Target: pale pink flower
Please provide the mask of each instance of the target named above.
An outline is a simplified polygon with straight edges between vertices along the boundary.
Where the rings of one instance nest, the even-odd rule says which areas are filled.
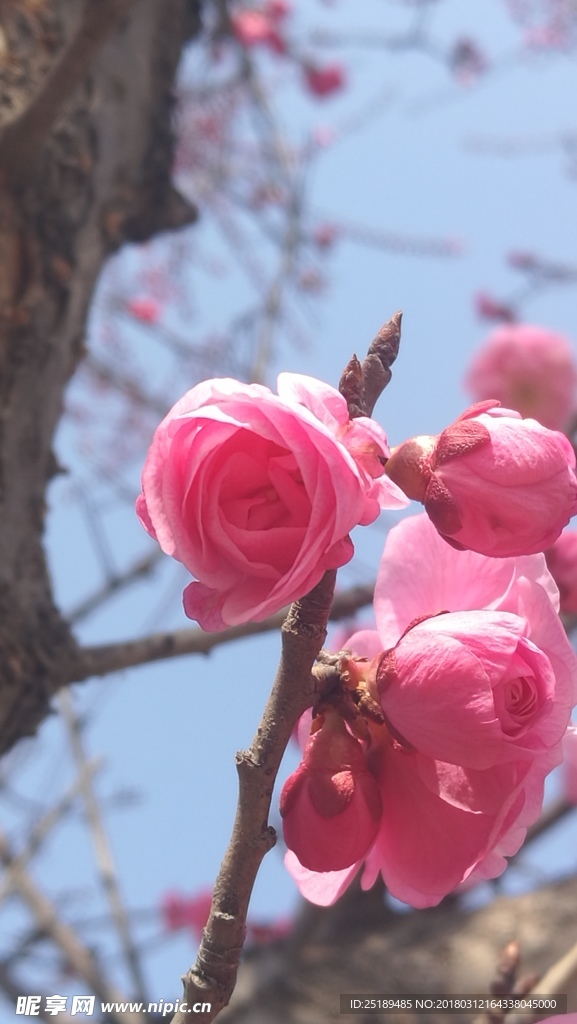
[[[372,523],[382,508],[399,508],[408,502],[400,490],[384,475],[382,461],[389,453],[385,434],[376,422],[367,418],[349,419],[346,401],[335,389],[313,378],[287,373],[279,375],[277,396],[264,386],[227,379],[208,380],[189,391],[170,411],[156,431],[145,462],[137,511],[142,524],[166,552],[180,561],[198,579],[184,590],[184,611],[209,631],[248,621],[258,621],[308,592],[321,578],[325,570],[347,564],[355,550],[348,535],[353,526]]]
[[[551,546],[577,510],[577,481],[574,474],[575,458],[572,446],[563,434],[549,430],[533,419],[521,419],[517,412],[499,408],[497,402],[485,402],[471,407],[439,435],[412,438],[395,449],[387,465],[387,472],[408,496],[422,502],[435,527],[451,544],[494,557],[536,553]]]
[[[279,17],[270,11],[263,11],[248,9],[231,14],[231,22],[234,34],[242,45],[248,48],[264,44],[278,54],[284,54],[288,46],[278,30]]]
[[[304,77],[307,88],[310,92],[319,97],[326,97],[342,89],[346,83],[346,75],[345,70],[341,64],[333,64],[322,67],[310,64],[306,64],[303,68]]]
[[[151,298],[144,297],[133,299],[127,302],[127,310],[137,319],[150,324],[154,324],[159,320],[161,311],[158,302]]]
[[[561,613],[573,615],[577,614],[577,530],[564,530],[553,546],[545,552],[548,567],[559,589],[560,597],[560,609]]]
[[[523,417],[532,417],[547,427],[560,430],[566,426],[577,405],[577,370],[570,341],[564,335],[545,328],[523,324],[510,324],[498,328],[490,335],[474,358],[465,379],[465,387],[475,400],[496,399],[508,408],[516,409]]]
[[[347,645],[360,658],[367,658],[364,668],[368,694],[379,702],[384,720],[381,726],[369,721],[370,740],[364,744],[365,765],[378,783],[383,808],[376,839],[354,863],[332,871],[309,870],[290,849],[285,860],[302,893],[313,902],[328,906],[337,899],[365,863],[360,883],[366,890],[381,873],[391,894],[416,907],[433,906],[464,881],[495,877],[505,869],[506,859],[520,848],[528,828],[540,815],[545,777],[562,759],[562,743],[576,694],[577,660],[558,618],[558,594],[542,555],[493,560],[470,551],[459,552],[444,543],[425,516],[408,518],[390,532],[379,570],[375,595],[376,631],[364,630],[352,636]],[[363,662],[356,660],[355,672],[363,673]]]

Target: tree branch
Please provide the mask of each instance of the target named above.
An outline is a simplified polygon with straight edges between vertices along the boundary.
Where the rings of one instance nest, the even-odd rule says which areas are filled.
[[[47,77],[42,83],[24,111],[7,124],[0,137],[0,171],[13,183],[19,185],[33,173],[36,165],[35,155],[48,135],[67,100],[86,76],[92,62],[106,39],[116,27],[119,20],[136,0],[85,0],[78,28],[60,54]]]
[[[78,603],[67,615],[69,623],[74,624],[89,616],[94,611],[107,601],[109,597],[150,573],[157,567],[164,554],[158,545],[151,553],[137,559],[125,571],[106,580],[104,584]]]
[[[183,978],[185,998],[189,1006],[196,1002],[211,1002],[211,1012],[202,1018],[209,1023],[228,1003],[234,987],[245,935],[245,924],[249,901],[256,876],[264,855],[276,844],[276,832],[267,822],[275,780],[287,744],[300,715],[313,704],[318,694],[317,683],[312,674],[313,665],[326,637],[326,629],[336,578],[336,571],[328,571],[310,594],[292,605],[282,628],[282,654],[276,678],[260,724],[250,749],[237,754],[236,761],[239,778],[239,799],[232,837],[215,884],[211,913],[203,935],[196,962]],[[188,1024],[188,1015],[178,1010],[171,1024]]]
[[[120,891],[114,860],[93,785],[91,774],[88,770],[88,761],[84,747],[81,724],[74,708],[71,691],[65,687],[59,693],[57,699],[60,712],[67,728],[72,752],[79,776],[81,797],[84,803],[88,827],[92,840],[102,886],[110,908],[111,917],[117,932],[120,944],[132,982],[134,998],[146,1003],[146,985],[141,963],[132,935],[129,918]]]
[[[85,947],[72,929],[60,919],[56,909],[13,855],[8,841],[4,835],[0,832],[0,860],[7,868],[11,868],[13,882],[23,900],[28,906],[39,926],[52,940],[74,972],[88,983],[97,997],[106,1002],[116,1002],[123,1001],[123,995],[106,981],[102,975],[91,951]],[[115,1012],[111,1011],[111,1020],[116,1024],[144,1024],[144,1019],[141,1013],[130,1011]]]
[[[248,637],[262,634],[280,629],[286,616],[286,609],[260,622],[251,622],[229,628],[218,633],[207,633],[199,628],[186,629],[156,634],[140,639],[100,646],[81,648],[78,662],[73,667],[68,682],[77,682],[92,676],[98,676],[154,661],[194,654],[209,654],[214,648]],[[374,595],[374,583],[349,588],[336,595],[328,617],[330,621],[340,621],[353,616],[359,609],[372,603]]]
[[[567,993],[568,989],[572,986],[577,978],[577,942],[544,974],[527,995],[527,999],[534,995],[545,996],[561,996]],[[535,1021],[542,1020],[544,1013],[548,1012],[541,1009],[531,1012],[508,1015],[508,1019],[518,1024],[534,1024]]]
[[[13,1003],[15,1010],[18,1004],[18,999],[25,995],[39,994],[33,993],[23,991],[23,986],[14,979],[5,962],[0,961],[0,987],[9,1000]],[[41,1004],[35,1016],[50,1023],[54,1021],[54,1014],[47,1012],[44,1008],[44,996]],[[59,1015],[57,1019],[60,1024],[74,1024],[73,1019],[67,1015],[63,1017]]]
[[[13,873],[15,869],[24,869],[27,863],[40,848],[44,840],[58,823],[71,809],[80,792],[85,780],[91,780],[104,763],[102,759],[85,763],[77,779],[56,805],[49,810],[32,828],[27,840],[27,845],[19,854],[13,857],[11,866],[6,868],[0,884],[0,904],[11,894],[16,885],[13,879]]]

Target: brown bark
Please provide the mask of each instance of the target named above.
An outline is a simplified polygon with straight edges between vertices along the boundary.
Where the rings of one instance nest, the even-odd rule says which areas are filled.
[[[0,753],[10,748],[21,736],[33,733],[47,712],[51,695],[70,675],[69,663],[77,661],[74,639],[54,603],[42,542],[47,485],[57,469],[52,446],[68,381],[83,354],[86,315],[93,288],[105,258],[125,241],[135,241],[193,222],[196,212],[171,186],[172,135],[170,121],[173,104],[172,83],[183,45],[198,29],[200,0],[86,0],[48,0],[34,5],[13,3],[0,6],[1,43],[8,56],[1,71],[0,142]]]
[[[572,878],[519,897],[502,897],[474,912],[464,912],[456,900],[449,898],[437,908],[398,915],[385,907],[379,888],[366,893],[351,889],[334,907],[324,910],[306,904],[294,935],[269,947],[254,947],[239,970],[238,983],[230,1004],[218,1018],[224,1024],[333,1024],[350,1020],[354,1024],[385,1021],[389,1024],[490,1024],[486,1015],[433,1013],[340,1014],[339,994],[394,995],[436,994],[490,994],[491,984],[497,981],[502,950],[516,938],[520,947],[519,981],[532,974],[540,980],[577,940],[576,902],[577,879]],[[562,982],[570,1013],[577,1010],[577,978],[566,975]],[[514,1012],[505,1019],[512,1024],[522,1019]],[[553,1015],[545,1009],[534,1020]],[[533,991],[541,992],[538,980]]]

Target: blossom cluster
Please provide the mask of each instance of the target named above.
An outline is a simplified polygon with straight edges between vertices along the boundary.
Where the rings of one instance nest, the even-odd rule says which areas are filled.
[[[343,686],[318,707],[301,765],[286,783],[281,796],[288,866],[305,897],[324,906],[334,902],[364,865],[361,887],[370,888],[380,873],[393,896],[418,908],[434,905],[463,881],[496,877],[523,842],[527,828],[540,814],[545,776],[563,760],[562,745],[576,697],[577,662],[557,614],[558,594],[542,555],[495,559],[447,546],[425,515],[406,518],[389,533],[374,592],[377,630],[356,632],[348,641],[339,662]]]
[[[290,54],[291,48],[286,30],[286,23],[291,13],[291,5],[284,0],[268,0],[261,7],[247,7],[233,12],[231,16],[231,24],[233,35],[240,44],[247,49],[265,47],[281,58]],[[340,90],[346,85],[346,75],[344,67],[338,63],[320,65],[310,60],[301,58],[297,61],[301,66],[304,85],[308,92],[318,98],[327,97]]]
[[[157,428],[145,463],[137,512],[145,529],[196,578],[184,589],[184,612],[209,631],[261,620],[307,594],[328,570],[345,565],[352,556],[351,529],[374,522],[382,509],[401,509],[413,498],[424,504],[425,514],[403,520],[389,535],[378,574],[375,596],[376,630],[355,633],[334,661],[336,683],[302,724],[303,761],[286,783],[280,800],[289,869],[306,897],[323,905],[333,902],[364,865],[361,883],[366,889],[381,874],[391,894],[417,907],[432,906],[464,881],[498,876],[540,813],[545,776],[562,761],[562,745],[576,698],[577,662],[559,618],[559,593],[542,552],[552,547],[577,509],[576,459],[567,437],[490,399],[470,408],[440,434],[411,438],[391,452],[384,430],[371,417],[352,418],[341,393],[311,377],[286,373],[279,376],[277,395],[264,386],[223,379],[204,381],[185,394]]]

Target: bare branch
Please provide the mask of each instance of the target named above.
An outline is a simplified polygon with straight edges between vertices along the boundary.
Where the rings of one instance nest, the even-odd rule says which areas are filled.
[[[25,995],[29,995],[33,993],[23,992],[23,986],[13,978],[5,962],[0,961],[0,988],[16,1008],[18,1004],[18,999]],[[40,1019],[50,1022],[54,1021],[54,1015],[44,1010],[42,1004],[35,1015]],[[71,1017],[67,1015],[64,1017],[58,1015],[59,1024],[74,1024]]]
[[[316,700],[318,684],[312,674],[312,667],[326,637],[326,628],[336,577],[336,571],[328,571],[312,592],[292,605],[282,628],[282,654],[276,678],[259,727],[249,750],[239,752],[236,759],[239,781],[239,801],[231,840],[215,884],[212,908],[195,964],[184,978],[185,998],[189,1006],[198,1001],[210,1002],[212,1011],[203,1018],[211,1022],[229,1001],[234,987],[245,935],[245,924],[249,901],[256,876],[264,855],[276,844],[276,832],[267,824],[274,784],[285,749],[298,718]],[[178,1010],[171,1024],[187,1024],[188,1015]]]
[[[544,974],[527,995],[529,999],[532,995],[553,996],[561,996],[567,993],[568,989],[573,986],[577,978],[577,943]],[[543,1019],[544,1009],[513,1015],[516,1024],[533,1024],[538,1020]]]
[[[36,824],[31,831],[25,849],[13,858],[11,867],[6,869],[0,884],[0,904],[12,892],[16,884],[13,877],[14,869],[23,868],[41,846],[44,840],[63,817],[68,813],[77,797],[85,779],[91,779],[102,766],[102,758],[90,762],[86,762],[81,773],[75,782],[52,809],[48,811]]]
[[[155,634],[144,638],[101,646],[85,647],[80,652],[79,661],[72,668],[69,682],[80,681],[91,676],[103,675],[138,665],[191,654],[208,654],[215,648],[245,638],[281,629],[286,615],[286,609],[260,622],[251,622],[229,628],[218,633],[207,633],[199,628],[195,628]],[[359,609],[372,603],[374,595],[374,582],[349,588],[336,595],[329,616],[329,621],[339,621],[352,617]]]
[[[123,994],[108,984],[100,972],[93,955],[82,943],[74,931],[61,920],[55,907],[38,887],[14,856],[7,839],[4,834],[0,832],[0,861],[8,868],[12,869],[12,877],[21,897],[27,905],[37,921],[38,927],[48,935],[61,952],[75,974],[84,979],[102,1002],[117,1002],[125,1000]],[[145,1024],[143,1014],[126,1010],[121,1012],[112,1011],[110,1015],[115,1024]]]
[[[88,760],[85,752],[80,723],[75,712],[70,691],[66,688],[59,693],[57,698],[60,712],[66,724],[73,755],[79,775],[81,792],[86,811],[86,817],[94,848],[102,885],[110,907],[111,914],[134,986],[134,995],[142,1002],[146,1002],[146,987],[140,959],[132,937],[129,920],[120,891],[114,860],[92,783],[91,775],[87,770]]]
[[[68,620],[73,624],[85,618],[107,601],[109,597],[141,578],[148,575],[156,567],[163,556],[163,552],[158,546],[151,553],[138,559],[122,573],[111,577],[100,587],[78,604],[68,615]]]

